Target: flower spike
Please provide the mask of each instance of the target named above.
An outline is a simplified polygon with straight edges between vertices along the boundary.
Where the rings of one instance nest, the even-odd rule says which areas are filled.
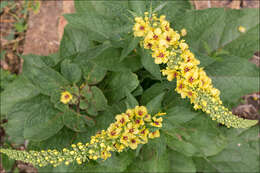
[[[136,149],[139,144],[146,144],[149,138],[153,139],[160,136],[159,128],[162,127],[162,117],[158,118],[155,116],[164,115],[164,113],[159,113],[155,115],[151,118],[151,116],[145,106],[137,106],[133,109],[129,109],[124,113],[115,116],[116,121],[109,126],[107,130],[103,130],[99,132],[94,136],[92,136],[90,142],[84,144],[80,142],[76,144],[72,144],[70,149],[65,148],[61,151],[56,150],[28,151],[21,151],[9,149],[0,149],[0,152],[5,154],[13,159],[19,160],[41,167],[49,165],[57,166],[64,162],[66,166],[75,160],[79,165],[91,159],[94,160],[101,159],[105,160],[111,156],[111,152],[121,152],[127,150],[127,148]]]
[[[200,109],[210,115],[212,119],[228,127],[241,128],[246,128],[257,124],[258,120],[251,120],[240,118],[235,115],[222,105],[219,95],[220,95],[220,91],[213,87],[211,79],[207,75],[203,68],[198,67],[200,61],[196,59],[193,53],[189,50],[189,46],[181,37],[179,33],[170,27],[170,23],[167,21],[165,16],[163,15],[158,18],[154,13],[151,18],[148,19],[148,15],[146,12],[144,18],[140,17],[135,18],[136,23],[134,25],[133,29],[135,37],[142,37],[143,39],[140,43],[142,47],[150,50],[156,64],[166,64],[166,68],[161,71],[164,76],[167,76],[167,80],[171,81],[176,78],[177,80],[177,85],[175,90],[184,98],[188,97],[193,105],[195,110]],[[186,30],[182,30],[182,36],[186,35]]]

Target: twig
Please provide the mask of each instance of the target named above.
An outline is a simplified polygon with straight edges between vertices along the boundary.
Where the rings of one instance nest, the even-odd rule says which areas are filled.
[[[7,45],[19,42],[23,40],[25,38],[23,37],[18,37],[17,39],[9,41],[10,42],[4,43],[3,42],[2,47]]]
[[[5,19],[3,19],[2,18],[1,23],[13,23],[17,21]]]

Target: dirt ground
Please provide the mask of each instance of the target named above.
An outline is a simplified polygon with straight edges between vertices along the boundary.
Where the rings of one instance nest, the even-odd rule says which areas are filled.
[[[0,41],[1,39],[0,50],[1,54],[0,63],[1,68],[17,74],[21,73],[23,60],[19,57],[23,54],[30,54],[47,55],[58,51],[61,38],[62,38],[63,30],[67,22],[62,15],[66,13],[73,13],[74,11],[73,1],[39,1],[35,4],[27,4],[23,1],[18,0],[11,3],[2,5],[3,1],[1,1],[0,16]],[[237,9],[244,8],[260,8],[260,2],[252,0],[224,0],[220,1],[206,0],[191,1],[196,9],[202,9],[216,7],[221,7]],[[241,117],[249,119],[259,119],[260,101],[260,92],[247,95],[243,97],[244,103],[233,109],[233,113]],[[16,162],[13,166],[12,173],[17,167],[20,172],[37,172],[37,170],[31,166],[20,162]],[[257,51],[250,61],[260,67],[260,55]],[[0,130],[0,134],[1,138],[0,142],[4,139],[5,133],[2,127]],[[5,173],[5,170],[0,166],[0,173]]]

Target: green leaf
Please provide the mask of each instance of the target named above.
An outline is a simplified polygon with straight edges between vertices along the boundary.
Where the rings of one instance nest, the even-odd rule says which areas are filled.
[[[161,105],[163,98],[165,94],[164,92],[158,95],[150,101],[148,102],[146,106],[150,114],[154,114],[158,113],[161,109],[162,108]]]
[[[120,60],[120,61],[124,60],[127,55],[131,53],[130,52],[134,50],[137,46],[140,40],[140,39],[135,37],[131,37],[129,41],[128,41],[129,43],[126,48],[125,46],[121,53]]]
[[[191,157],[188,157],[178,152],[172,150],[168,150],[169,158],[171,165],[171,171],[175,173],[188,173],[186,172],[192,173],[196,173],[196,168],[194,163]]]
[[[11,73],[7,70],[3,70],[1,67],[0,71],[0,75],[1,73],[0,78],[0,93],[7,88],[7,86],[15,80],[17,76],[16,75]]]
[[[128,168],[126,172],[164,172],[168,172],[172,171],[170,168],[170,164],[168,154],[167,152],[164,152],[159,158],[156,154],[156,149],[152,150],[147,148],[142,151],[142,156],[139,157],[135,159],[131,165]],[[147,147],[149,145],[148,143]]]
[[[181,106],[175,106],[170,108],[166,111],[167,117],[167,119],[165,119],[165,123],[168,124],[172,124],[171,128],[173,128],[172,126],[177,127],[181,127],[183,123],[185,123],[191,120],[197,116],[199,116],[200,113],[193,110],[193,107],[191,105],[185,106],[179,105]]]
[[[108,80],[108,84],[106,90],[105,88],[104,92],[107,97],[109,101],[114,102],[118,101],[124,97],[126,96],[124,90],[121,89],[125,87],[130,91],[128,92],[132,92],[138,86],[139,82],[137,77],[138,76],[131,72],[127,72],[115,73],[115,72],[111,74],[107,80]]]
[[[146,11],[146,2],[144,1],[139,1],[129,0],[129,5],[131,10],[136,13],[137,16],[143,16],[145,11]]]
[[[92,46],[92,44],[89,40],[88,34],[82,29],[76,28],[72,25],[68,24],[69,25],[66,25],[62,39],[60,45],[60,56],[63,57],[67,57],[80,52],[84,52]]]
[[[7,158],[9,157],[7,156],[6,155],[1,153],[0,155],[1,159],[1,165],[4,170],[9,172],[9,170],[10,172],[12,168],[15,163],[15,160]]]
[[[154,84],[144,91],[144,92],[141,99],[141,103],[142,105],[146,105],[148,102],[161,93],[165,91],[168,91],[169,89],[174,87],[175,85],[172,84],[172,81],[171,83],[167,82],[164,82],[160,83],[156,83]]]
[[[47,66],[45,64],[41,59],[39,56],[29,55],[28,56],[24,56],[23,73],[36,87],[40,89],[41,93],[48,95],[50,95],[53,91],[69,84],[69,82],[58,73],[58,72]]]
[[[51,54],[47,56],[41,56],[41,60],[48,66],[50,67],[54,67],[64,58],[58,55],[60,54],[56,53],[53,53],[55,54]]]
[[[90,88],[91,93],[92,91],[93,96],[90,100],[89,98],[89,106],[87,110],[87,112],[91,115],[97,115],[98,113],[98,111],[102,111],[106,109],[107,104],[107,100],[103,93],[98,87],[94,86]]]
[[[64,77],[72,83],[74,83],[74,84],[80,81],[82,73],[81,70],[77,64],[70,62],[70,60],[64,60],[61,64],[61,72]]]
[[[88,120],[85,115],[81,115],[77,113],[72,110],[66,110],[68,111],[64,112],[62,118],[63,116],[63,121],[66,126],[67,127],[71,129],[76,132],[86,132],[87,130],[87,126],[86,121],[88,121]]]
[[[74,135],[76,135],[76,133],[69,129],[65,127],[63,127],[58,133],[51,137],[45,140],[39,141],[29,141],[29,143],[27,149],[30,150],[41,150],[54,149],[61,150],[66,147],[69,147],[73,142]]]
[[[259,17],[257,9],[247,9],[237,10],[225,9],[218,8],[220,9],[216,9],[196,10],[187,12],[180,16],[176,16],[176,17],[173,21],[175,28],[173,28],[179,30],[182,28],[186,28],[188,33],[185,39],[189,43],[190,47],[206,54],[207,52],[203,45],[207,44],[209,48],[213,51],[219,51],[223,49],[234,55],[244,57],[247,59],[252,57],[253,53],[259,50],[259,37],[255,37],[259,31]],[[248,32],[245,33],[241,33],[237,30],[239,26],[244,26]],[[258,21],[252,23],[251,20]],[[206,30],[203,28],[207,28]]]
[[[83,77],[85,78],[86,83],[91,85],[99,83],[101,81],[102,81],[106,74],[107,70],[100,66],[90,61],[82,61],[79,65],[81,68],[83,73]]]
[[[20,75],[17,79],[7,86],[5,90],[1,93],[1,100],[0,105],[1,115],[7,114],[13,107],[16,103],[21,102],[25,100],[29,99],[39,94],[39,90],[27,79],[22,75]]]
[[[24,23],[25,22],[21,20],[21,21],[18,22],[14,24],[15,28],[17,31],[18,32],[23,32],[27,29],[27,25],[28,24]]]
[[[247,8],[249,9],[244,8],[246,9],[236,10],[230,10],[226,11],[225,21],[225,25],[223,33],[219,45],[232,54],[237,56],[244,57],[247,59],[251,58],[254,52],[258,50],[259,50],[259,37],[254,37],[259,34],[259,22],[259,11],[256,9],[251,8],[251,9]],[[241,33],[237,30],[239,26],[242,26],[246,28],[246,33]],[[257,21],[253,23],[252,23],[251,20]]]
[[[136,71],[142,67],[140,60],[141,59],[137,56],[129,56],[124,59],[124,61],[120,62],[120,53],[118,49],[112,48],[110,48],[105,51],[99,56],[91,60],[94,63],[108,70],[113,71]]]
[[[24,127],[24,137],[27,139],[35,141],[39,141],[44,140],[54,135],[55,134],[63,127],[62,114],[61,112],[54,108],[48,97],[44,96],[38,96],[31,105],[29,103],[28,107],[24,107],[23,109],[28,111],[27,116]]]
[[[150,72],[156,79],[161,80],[161,76],[160,67],[159,65],[154,63],[154,59],[152,57],[150,52],[144,49],[140,49],[141,59],[142,64],[146,70]]]
[[[213,63],[217,60],[218,60],[217,58],[210,56],[207,55],[196,50],[191,48],[191,52],[193,52],[197,60],[198,59],[200,61],[200,65],[201,67],[205,67],[212,64]]]
[[[254,92],[256,92],[259,90],[258,85],[259,73],[259,69],[253,64],[245,60],[238,57],[232,56],[223,56],[223,61],[217,61],[206,68],[205,70],[210,77],[212,78],[214,87],[218,88],[221,92],[221,99],[225,102],[232,105],[232,106],[238,102],[241,96]],[[230,89],[230,86],[232,86],[232,89]]]
[[[124,88],[126,93],[126,98],[125,102],[127,109],[131,109],[134,108],[134,107],[139,105],[138,101],[136,99],[131,93],[130,91],[129,93],[129,91],[126,87]]]
[[[110,19],[106,16],[103,16],[96,13],[92,10],[91,10],[87,12],[89,13],[73,14],[66,14],[65,17],[69,22],[69,24],[82,28],[83,28],[87,31],[89,35],[89,39],[94,40],[100,42],[102,42],[106,40],[115,40],[120,41],[121,37],[120,34],[129,32],[129,24],[125,23],[121,23],[119,19]]]
[[[184,124],[178,128],[170,128],[162,129],[164,133],[168,134],[167,139],[167,143],[170,148],[183,154],[187,156],[199,156],[201,157],[206,156],[210,156],[215,155],[224,149],[227,144],[227,140],[226,138],[219,128],[217,128],[216,123],[209,118],[204,115],[205,114],[201,114],[196,116],[193,120],[188,122]],[[178,114],[178,116],[185,116],[181,114]]]
[[[132,161],[132,160],[134,156],[133,152],[123,152],[119,154],[113,153],[112,157],[107,159],[106,161],[98,161],[98,163],[94,162],[90,162],[86,164],[88,165],[73,166],[73,172],[105,172],[103,171],[110,172],[123,172]]]
[[[91,11],[94,13],[107,17],[111,19],[115,19],[117,22],[122,21],[128,21],[130,17],[125,14],[128,8],[128,1],[118,1],[114,0],[106,1],[101,1],[89,0],[87,1],[75,0],[74,3],[76,10],[77,13],[81,13],[86,14],[90,11]]]
[[[104,17],[98,16],[94,16],[94,13],[90,11],[90,12],[88,15],[84,14],[65,14],[64,16],[69,23],[69,24],[73,26],[77,26],[79,28],[84,28],[84,30],[88,32],[89,39],[97,41],[102,42],[109,39],[109,32],[106,31],[111,30],[110,27],[111,27],[108,21],[105,20]],[[102,23],[104,24],[104,28],[102,28]],[[93,29],[96,28],[96,30]],[[106,30],[103,30],[104,29]]]
[[[188,0],[184,0],[182,1],[151,1],[152,9],[153,7],[153,13],[156,10],[158,10],[158,12],[155,12],[159,15],[166,15],[167,19],[171,21],[175,21],[177,16],[183,16],[184,13],[192,8],[191,4]]]
[[[142,149],[147,151],[143,151],[147,154],[143,154],[141,157],[145,158],[150,156],[149,155],[148,153],[154,151],[155,157],[159,158],[163,156],[166,151],[167,153],[167,145],[166,140],[167,142],[166,135],[160,131],[160,138],[156,138],[149,141],[148,145],[144,145]]]
[[[259,128],[260,127],[256,126],[247,130],[241,134],[234,138],[232,133],[231,140],[230,138],[229,143],[225,149],[217,155],[209,157],[204,157],[202,161],[198,162],[199,165],[200,163],[200,171],[207,172],[213,169],[210,167],[212,167],[216,170],[213,172],[259,172],[259,133]]]
[[[143,93],[143,89],[141,85],[137,85],[139,86],[133,91],[132,95],[136,97],[139,96],[141,96]]]
[[[92,101],[97,111],[100,111],[105,110],[107,104],[107,100],[104,95],[103,93],[98,87],[94,86],[90,88],[92,89],[91,90],[93,94],[93,101]]]
[[[17,144],[23,144],[25,139],[23,134],[24,130],[25,122],[30,113],[32,113],[31,109],[30,108],[34,101],[35,101],[35,97],[31,99],[26,101],[21,101],[15,104],[13,108],[11,109],[7,115],[8,115],[8,121],[5,125],[4,123],[3,125],[8,136],[10,141]]]
[[[106,109],[107,105],[107,100],[103,93],[98,87],[94,86],[91,87],[87,85],[82,88],[81,89],[81,95],[80,105],[79,105],[81,110],[82,109],[86,110],[87,113],[94,116],[97,116],[99,111],[102,111]]]

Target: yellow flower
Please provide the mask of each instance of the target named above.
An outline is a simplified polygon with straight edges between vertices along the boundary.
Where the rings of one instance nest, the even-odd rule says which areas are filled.
[[[246,28],[242,26],[239,26],[238,28],[239,32],[244,33],[246,32]]]
[[[144,36],[149,29],[149,24],[142,19],[143,18],[137,17],[136,16],[135,20],[137,23],[136,22],[133,28],[134,34],[134,36],[139,37],[140,37]]]
[[[139,131],[137,126],[131,122],[127,124],[126,129],[127,133],[134,134],[138,134]]]
[[[188,44],[187,44],[183,42],[182,41],[179,45],[179,46],[181,49],[183,51],[189,48]]]
[[[189,99],[190,97],[191,103],[194,103],[195,100],[193,99],[197,98],[197,96],[196,92],[191,91],[193,90],[188,90],[187,87],[184,92],[185,93],[185,97],[186,95]]]
[[[152,55],[152,57],[156,58],[155,59],[155,63],[157,64],[166,63],[168,62],[169,51],[166,51],[162,49],[158,49],[160,50],[155,50]]]
[[[114,145],[118,152],[122,152],[124,150],[125,146],[121,144],[117,143]]]
[[[166,17],[165,15],[161,15],[159,19],[161,22],[164,21],[165,21]]]
[[[205,108],[207,106],[207,102],[204,100],[202,100],[201,103]]]
[[[124,126],[128,121],[129,123],[129,116],[128,118],[127,114],[123,114],[125,113],[118,115],[115,117],[117,121],[117,123],[121,125],[122,126]]]
[[[218,97],[220,95],[220,91],[218,89],[214,88],[213,89],[212,87],[211,92],[214,97]]]
[[[98,158],[99,157],[95,155],[94,157],[93,155],[93,160],[97,160]]]
[[[184,75],[190,71],[194,66],[193,64],[189,62],[190,63],[182,63],[180,66],[181,73],[183,73],[183,75]]]
[[[158,118],[155,116],[151,119],[153,119],[153,121],[162,122],[163,121],[162,117]]]
[[[136,106],[135,109],[135,113],[136,117],[142,118],[148,113],[146,107],[144,106]]]
[[[159,36],[162,32],[163,31],[159,28],[156,28],[154,31],[155,35]]]
[[[211,79],[209,77],[205,76],[200,76],[199,80],[199,84],[198,82],[200,88],[204,89],[208,89],[211,84]]]
[[[162,117],[159,118],[153,117],[153,122],[151,124],[152,126],[157,127],[162,127]]]
[[[153,40],[146,37],[144,40],[143,45],[144,48],[147,49],[154,49],[154,48],[156,44]]]
[[[198,69],[196,68],[194,68],[192,69],[185,74],[185,79],[184,83],[189,86],[192,86],[198,83],[199,82],[198,79]]]
[[[151,139],[160,137],[160,134],[159,130],[156,130],[156,131],[149,133],[148,137],[151,138]]]
[[[187,35],[187,31],[184,27],[182,30],[181,28],[181,34],[182,36],[186,36]]]
[[[143,144],[144,144],[148,142],[148,138],[147,137],[149,133],[149,130],[148,129],[144,127],[144,128],[140,130],[140,134],[139,134],[141,139],[143,140],[141,141],[139,142]]]
[[[123,133],[120,139],[120,143],[124,144],[126,147],[128,146],[130,137],[130,134],[126,132],[127,133]]]
[[[151,121],[151,115],[150,114],[146,114],[144,117],[144,121],[149,122]]]
[[[154,116],[158,117],[156,116],[163,116],[167,114],[164,112],[159,112]]]
[[[136,136],[132,135],[131,134],[129,141],[129,147],[134,150],[134,148],[135,150],[140,142],[138,138]]]
[[[135,113],[134,109],[127,109],[126,114],[130,120],[131,119],[134,117]]]
[[[176,40],[177,42],[180,38],[180,35],[171,29],[169,29],[169,31],[164,32],[162,35],[162,39],[164,39],[167,43],[167,44],[171,45],[175,45],[177,43]]]
[[[68,102],[72,99],[72,95],[67,91],[63,92],[62,91],[60,101],[65,104],[70,103]]]
[[[162,48],[160,49],[165,49],[169,47],[169,45],[167,41],[163,39],[159,39],[161,40],[158,40],[158,47]]]
[[[142,126],[143,124],[144,126],[144,122],[143,119],[139,118],[136,118],[134,121],[135,125],[138,127]]]
[[[78,164],[82,164],[81,158],[76,158],[76,160]]]
[[[169,31],[170,27],[170,23],[167,21],[163,19],[163,20],[160,21],[160,25],[162,30],[165,31]]]
[[[177,86],[175,90],[180,94],[181,94],[181,97],[184,98],[186,97],[185,91],[186,85],[184,84],[184,80],[177,80]]]
[[[107,131],[109,138],[114,139],[118,138],[122,129],[117,127],[115,124],[111,124]]]
[[[105,150],[101,151],[101,158],[105,160],[110,157],[111,157],[111,153]]]
[[[176,70],[169,69],[168,66],[167,68],[162,70],[162,72],[163,76],[167,75],[167,80],[170,81],[171,81],[178,76],[178,72],[176,72]]]

